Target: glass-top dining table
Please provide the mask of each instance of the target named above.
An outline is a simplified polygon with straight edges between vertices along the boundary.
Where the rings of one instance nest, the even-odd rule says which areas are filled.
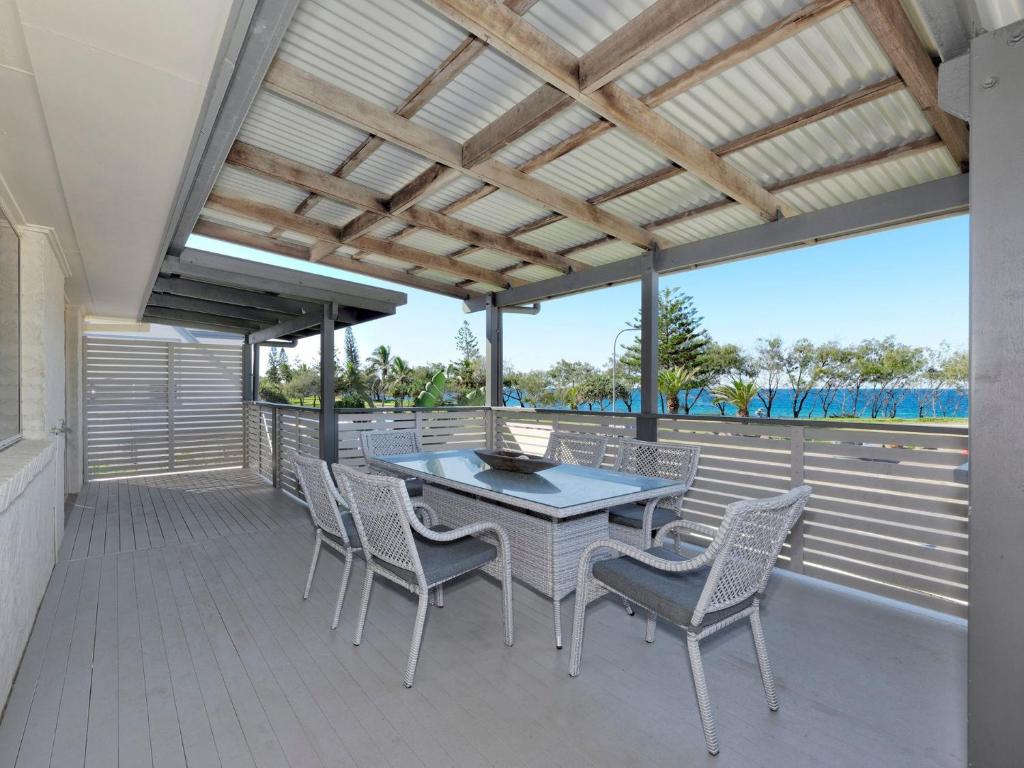
[[[556,647],[562,648],[560,601],[574,590],[578,560],[588,544],[608,537],[608,508],[633,503],[643,505],[653,499],[677,496],[687,490],[681,482],[602,469],[563,464],[531,475],[492,469],[471,450],[446,450],[370,458],[372,468],[399,476],[420,478],[424,483],[423,500],[436,512],[442,523],[454,527],[482,521],[497,523],[506,530],[511,543],[513,576],[552,600]]]

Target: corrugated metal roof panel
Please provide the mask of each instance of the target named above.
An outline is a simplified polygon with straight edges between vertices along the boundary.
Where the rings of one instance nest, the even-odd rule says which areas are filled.
[[[304,192],[295,187],[267,179],[231,166],[225,166],[221,171],[214,188],[215,192],[235,197],[239,197],[271,205],[282,209],[293,210],[306,196]]]
[[[655,2],[655,0],[545,0],[536,4],[524,17],[527,21],[578,57],[584,54]]]
[[[424,229],[420,229],[409,236],[401,239],[401,244],[436,254],[447,254],[466,247],[467,243],[439,233]]]
[[[644,225],[669,215],[693,208],[721,199],[723,195],[691,173],[682,173],[675,176],[617,199],[602,203],[600,207],[625,218],[638,225]]]
[[[519,166],[545,150],[564,140],[599,119],[597,115],[579,104],[574,104],[545,122],[527,134],[495,154],[494,159],[515,166]]]
[[[421,277],[450,285],[453,285],[462,281],[463,278],[444,272],[436,270],[426,269],[416,273]],[[501,288],[498,286],[492,286],[489,290],[493,291]]]
[[[204,208],[201,214],[202,218],[246,231],[266,235],[274,228],[272,226],[210,208]]]
[[[240,139],[288,158],[317,168],[326,172],[333,172],[367,137],[366,133],[324,116],[263,89],[258,94],[238,134]]]
[[[434,210],[438,210],[459,199],[481,187],[483,183],[471,176],[461,175],[453,181],[443,187],[432,195],[421,201],[420,205]]]
[[[615,129],[600,136],[537,170],[533,175],[562,190],[586,199],[666,166],[668,162],[664,156],[651,150],[620,129]]]
[[[591,241],[601,236],[601,232],[591,227],[573,220],[563,219],[563,220],[524,234],[516,238],[527,243],[553,251],[558,251]]]
[[[731,155],[729,160],[755,177],[763,184],[768,185],[814,170],[932,135],[933,130],[908,92],[901,91],[789,132]]]
[[[685,220],[676,224],[658,229],[656,233],[679,243],[686,243],[743,229],[764,223],[757,214],[742,206],[736,205],[701,216]]]
[[[846,93],[893,75],[892,67],[855,10],[851,8],[834,15],[797,35],[678,96],[658,108],[659,113],[710,146],[715,146]],[[650,81],[640,70],[624,79],[645,92],[659,83]],[[683,42],[667,49],[663,56],[672,54]]]
[[[368,230],[368,234],[378,238],[389,238],[401,231],[407,228],[407,225],[393,219],[385,219]]]
[[[343,225],[357,216],[362,212],[360,209],[344,205],[331,200],[320,199],[305,215],[315,219],[339,226]]]
[[[488,249],[481,249],[465,255],[458,258],[458,260],[488,269],[499,270],[519,263],[518,259],[503,253]]]
[[[277,53],[282,59],[375,103],[395,111],[422,81],[431,74],[466,37],[465,32],[422,4],[411,0],[390,0],[384,3],[367,0],[305,0],[300,4]]]
[[[528,264],[507,273],[521,279],[533,282],[559,276],[561,273],[557,270],[542,265]]]
[[[606,244],[573,253],[570,258],[594,266],[610,263],[633,257],[643,253],[643,249],[632,244],[619,241],[611,241]]]
[[[363,184],[385,195],[392,195],[433,164],[419,155],[393,144],[384,144],[375,151],[348,176],[351,181]]]
[[[454,217],[494,231],[505,232],[545,216],[549,212],[537,204],[529,202],[518,195],[503,190],[499,190],[453,214]]]
[[[959,170],[949,153],[943,146],[933,150],[904,157],[897,157],[887,162],[867,168],[852,171],[833,178],[820,180],[780,193],[780,197],[805,212],[841,204],[957,174]]]
[[[460,142],[464,142],[528,96],[542,84],[541,80],[515,64],[493,49],[487,48],[412,118],[413,122],[424,124]]]
[[[374,264],[404,271],[410,269],[412,265],[402,261],[370,252],[363,252],[359,260]]]

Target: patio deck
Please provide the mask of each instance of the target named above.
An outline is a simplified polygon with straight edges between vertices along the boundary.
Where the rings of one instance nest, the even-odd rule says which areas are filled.
[[[313,536],[301,505],[247,472],[235,470],[89,483],[71,513],[61,555],[50,582],[0,727],[0,766],[328,766],[739,765],[960,766],[966,762],[966,631],[962,623],[783,572],[773,580],[763,618],[781,698],[781,711],[772,714],[764,703],[749,633],[732,631],[707,643],[705,661],[723,749],[717,759],[706,755],[683,646],[677,632],[663,625],[653,646],[643,643],[643,619],[626,617],[619,604],[605,599],[590,610],[583,668],[577,680],[567,676],[568,653],[551,647],[549,601],[518,584],[515,593],[516,644],[503,646],[498,590],[479,575],[452,584],[444,605],[430,614],[415,688],[406,691],[401,682],[414,615],[412,598],[383,583],[376,585],[364,642],[358,649],[350,641],[363,571],[357,562],[340,628],[332,633],[329,623],[340,566],[333,556],[323,557],[309,602],[300,599]],[[565,606],[565,632],[570,630],[571,605]]]

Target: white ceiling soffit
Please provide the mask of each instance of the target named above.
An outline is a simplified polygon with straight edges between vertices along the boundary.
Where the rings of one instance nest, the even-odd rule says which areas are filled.
[[[111,0],[0,0],[0,88],[6,102],[0,126],[6,133],[0,148],[5,177],[28,222],[54,226],[71,258],[73,274],[69,297],[88,304],[91,311],[111,315],[134,315],[149,286],[150,275],[161,257],[160,242],[233,0],[178,0],[172,3],[128,3]]]

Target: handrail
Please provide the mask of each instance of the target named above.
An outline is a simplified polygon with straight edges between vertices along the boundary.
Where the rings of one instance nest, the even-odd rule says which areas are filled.
[[[764,426],[796,426],[810,428],[827,428],[876,430],[894,432],[941,432],[954,435],[968,435],[970,426],[963,426],[925,422],[919,423],[862,421],[858,419],[844,419],[836,418],[822,419],[808,418],[804,419],[749,417],[707,414],[679,414],[657,413],[657,418],[662,419],[733,423]],[[601,416],[611,418],[634,418],[640,415],[636,410],[632,412],[591,410],[578,409],[574,410],[551,408],[529,408],[510,406],[497,406],[492,409],[501,412],[574,415],[587,416]]]

